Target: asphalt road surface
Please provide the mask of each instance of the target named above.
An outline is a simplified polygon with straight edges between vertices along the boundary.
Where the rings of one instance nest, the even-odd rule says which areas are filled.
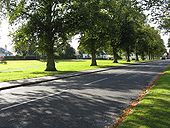
[[[122,110],[126,108],[129,105],[130,101],[136,98],[141,90],[152,81],[154,77],[164,70],[166,66],[170,64],[170,60],[150,62],[149,63],[132,65],[118,69],[111,69],[106,71],[85,75],[69,78],[63,79],[22,87],[0,91],[0,128],[103,128],[106,126],[113,125],[117,117],[121,114]]]

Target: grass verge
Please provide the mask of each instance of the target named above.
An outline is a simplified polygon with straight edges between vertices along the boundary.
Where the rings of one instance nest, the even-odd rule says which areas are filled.
[[[7,64],[0,64],[0,82],[15,80],[31,78],[39,77],[44,76],[55,75],[64,73],[75,72],[79,71],[88,70],[105,67],[114,66],[119,66],[126,62],[127,61],[123,60],[119,61],[119,64],[114,64],[113,65],[112,60],[98,60],[98,66],[94,66],[94,67],[89,66],[91,61],[89,60],[60,60],[56,62],[56,67],[58,71],[54,72],[48,72],[44,71],[46,66],[46,62],[36,61],[35,60],[31,61],[27,61],[23,60],[25,61],[7,61]],[[134,61],[130,62],[133,63]]]
[[[170,126],[170,85],[170,67],[164,72],[166,73],[162,76],[160,78],[156,83],[154,87],[151,90],[139,104],[130,114],[118,127],[119,128],[169,128]]]

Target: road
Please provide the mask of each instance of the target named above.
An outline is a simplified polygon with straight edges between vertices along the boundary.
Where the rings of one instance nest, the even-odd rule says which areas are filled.
[[[130,101],[136,98],[141,90],[152,81],[154,77],[164,70],[166,66],[170,64],[170,60],[166,60],[164,61],[160,61],[152,62],[141,64],[132,65],[118,69],[111,69],[106,71],[85,75],[69,78],[51,81],[33,85],[0,91],[0,128],[103,128],[110,125],[114,124],[116,118],[121,114],[122,110],[126,108],[129,105]]]

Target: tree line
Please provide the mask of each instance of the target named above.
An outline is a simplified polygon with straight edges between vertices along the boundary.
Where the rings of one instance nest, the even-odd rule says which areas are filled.
[[[114,62],[117,63],[119,57],[118,53],[125,52],[127,57],[127,61],[130,61],[130,55],[132,52],[135,53],[137,62],[140,55],[143,60],[147,55],[151,59],[155,57],[161,56],[165,51],[165,47],[163,41],[160,36],[158,31],[151,27],[147,23],[147,17],[144,13],[145,10],[151,9],[151,14],[153,17],[153,21],[160,22],[160,27],[165,29],[167,33],[169,30],[169,14],[167,14],[168,10],[167,6],[169,1],[163,0],[152,0],[154,1],[146,0],[143,1],[139,0],[16,0],[1,0],[1,12],[5,12],[3,14],[7,15],[11,24],[18,24],[18,26],[14,33],[12,33],[13,41],[16,49],[20,48],[23,50],[28,51],[32,47],[47,56],[47,62],[46,71],[56,71],[55,62],[55,57],[54,55],[55,51],[61,51],[62,47],[67,47],[69,42],[73,36],[80,34],[80,44],[79,49],[87,52],[91,54],[92,58],[91,66],[97,66],[96,57],[96,53],[101,51],[105,51],[105,52],[114,56]],[[162,14],[152,11],[156,9],[163,12],[161,13]]]

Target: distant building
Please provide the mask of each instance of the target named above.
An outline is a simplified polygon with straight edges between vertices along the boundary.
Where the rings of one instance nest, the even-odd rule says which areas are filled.
[[[5,49],[0,47],[0,56],[13,56],[13,53],[12,53]]]
[[[82,54],[82,58],[85,59],[90,59],[91,57],[91,55],[87,54]]]
[[[96,55],[96,58],[99,59],[112,59],[114,57],[111,55],[104,54],[103,54]],[[91,55],[89,54],[82,54],[82,58],[85,59],[90,59],[91,57]]]

